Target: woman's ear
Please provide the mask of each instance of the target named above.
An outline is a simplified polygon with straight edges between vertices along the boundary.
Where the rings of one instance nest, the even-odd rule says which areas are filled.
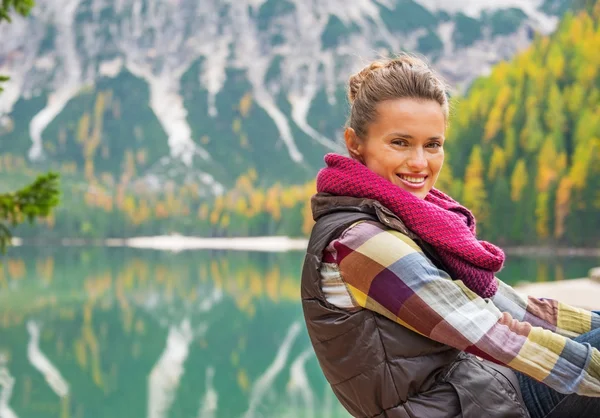
[[[344,137],[347,149],[351,158],[355,159],[362,163],[363,161],[361,153],[362,153],[362,143],[356,134],[353,128],[347,127],[344,133]]]

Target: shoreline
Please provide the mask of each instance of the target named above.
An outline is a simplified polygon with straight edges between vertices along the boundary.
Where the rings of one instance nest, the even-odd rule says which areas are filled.
[[[307,248],[308,239],[283,236],[235,237],[200,237],[173,234],[169,235],[147,236],[120,238],[85,239],[81,238],[59,238],[48,240],[37,238],[29,239],[13,238],[12,246],[27,246],[58,245],[66,247],[87,246],[124,247],[178,252],[188,250],[225,250],[275,252],[302,251]],[[600,248],[585,248],[517,246],[502,248],[507,255],[514,256],[535,256],[544,258],[553,256],[566,257],[600,257]]]
[[[302,251],[307,248],[308,240],[303,238],[292,238],[285,236],[239,237],[197,237],[172,234],[174,235],[146,236],[123,238],[87,239],[75,238],[60,238],[52,240],[12,238],[12,246],[38,246],[51,244],[67,247],[101,246],[118,248],[123,247],[154,250],[177,252],[188,250],[223,250],[242,251],[275,252]]]
[[[588,278],[576,278],[559,281],[543,282],[524,282],[514,285],[515,290],[524,297],[530,296],[553,299],[569,305],[585,309],[592,310],[600,309],[600,283],[596,280]]]
[[[508,247],[502,248],[506,255],[527,256],[538,256],[542,257],[561,256],[568,257],[573,256],[596,257],[600,257],[600,248],[595,248],[575,247],[571,248],[567,247],[551,247],[543,246],[539,247],[531,246],[516,246],[514,247]]]

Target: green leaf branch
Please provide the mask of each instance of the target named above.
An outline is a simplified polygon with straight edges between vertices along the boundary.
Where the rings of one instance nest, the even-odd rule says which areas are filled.
[[[12,238],[12,234],[7,224],[13,227],[25,221],[32,223],[35,219],[48,216],[51,212],[60,202],[59,177],[58,173],[50,172],[46,174],[38,176],[36,180],[31,184],[15,192],[0,194],[0,253],[4,253]]]

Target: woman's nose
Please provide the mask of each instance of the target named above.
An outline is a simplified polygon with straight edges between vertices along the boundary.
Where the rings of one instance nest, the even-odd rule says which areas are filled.
[[[424,150],[417,148],[411,153],[410,157],[407,162],[408,166],[409,166],[413,169],[417,170],[421,170],[427,167],[427,161],[424,154]]]

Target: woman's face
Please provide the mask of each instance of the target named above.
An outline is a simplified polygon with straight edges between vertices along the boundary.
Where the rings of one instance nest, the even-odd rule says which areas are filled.
[[[351,157],[360,161],[377,174],[423,200],[436,182],[444,161],[444,152],[443,147],[446,122],[442,107],[436,101],[404,98],[380,102],[377,107],[377,118],[368,126],[367,138],[358,138],[352,127],[345,130],[345,141]]]

